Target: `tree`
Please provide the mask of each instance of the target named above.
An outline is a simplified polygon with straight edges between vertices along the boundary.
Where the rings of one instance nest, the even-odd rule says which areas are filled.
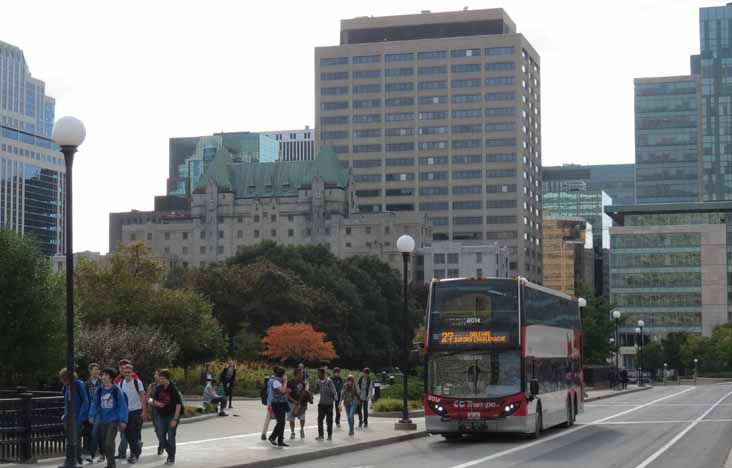
[[[664,356],[661,345],[654,343],[649,343],[651,344],[644,345],[642,349],[643,365],[644,369],[650,372],[653,378],[656,374],[656,371],[663,368]]]
[[[579,296],[584,297],[587,301],[587,306],[582,309],[582,327],[584,335],[583,340],[583,354],[585,363],[592,364],[606,364],[611,351],[611,346],[608,339],[614,335],[614,324],[611,318],[611,314],[612,306],[602,297],[596,297],[589,288],[581,287],[578,290]]]
[[[680,369],[683,367],[682,360],[682,348],[688,337],[688,333],[678,332],[669,333],[662,341],[661,344],[663,351],[664,362],[667,363],[670,369]]]
[[[255,361],[261,358],[262,354],[265,349],[261,336],[247,331],[248,327],[246,325],[234,338],[233,342],[234,343],[232,356],[239,361]]]
[[[114,326],[108,324],[99,326],[81,326],[77,334],[76,345],[77,357],[81,367],[85,369],[88,364],[94,362],[99,364],[102,368],[107,367],[116,368],[120,359],[125,358],[130,359],[134,366],[137,373],[145,380],[149,381],[153,374],[154,369],[171,366],[179,351],[178,345],[158,328],[149,325],[135,326],[118,325]]]
[[[55,373],[63,364],[65,340],[64,283],[62,276],[52,273],[49,260],[40,254],[36,241],[28,237],[24,238],[14,232],[0,229],[0,328],[2,335],[0,342],[0,381],[7,385],[30,385]]]
[[[261,342],[267,347],[263,355],[284,362],[310,362],[329,361],[337,358],[332,342],[324,340],[325,333],[315,331],[311,324],[301,323],[286,323],[281,325],[270,327]]]

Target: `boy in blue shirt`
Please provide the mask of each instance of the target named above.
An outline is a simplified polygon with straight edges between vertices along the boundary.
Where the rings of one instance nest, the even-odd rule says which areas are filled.
[[[116,373],[113,369],[109,368],[103,371],[102,375],[103,385],[95,392],[89,413],[89,420],[93,426],[96,422],[98,429],[98,436],[99,444],[105,456],[108,468],[115,468],[115,440],[118,431],[125,431],[128,418],[128,412],[125,398],[118,386],[113,384],[113,379]]]

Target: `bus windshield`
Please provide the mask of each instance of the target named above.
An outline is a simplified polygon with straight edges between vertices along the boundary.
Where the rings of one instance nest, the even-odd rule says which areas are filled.
[[[516,282],[508,279],[491,279],[487,280],[459,280],[434,283],[429,311],[429,340],[428,345],[431,350],[445,349],[488,348],[514,346],[518,345],[518,286]]]
[[[436,353],[430,357],[428,368],[428,385],[430,393],[439,396],[454,398],[497,398],[519,393],[521,389],[520,366],[520,355],[518,350],[504,350],[498,351]]]

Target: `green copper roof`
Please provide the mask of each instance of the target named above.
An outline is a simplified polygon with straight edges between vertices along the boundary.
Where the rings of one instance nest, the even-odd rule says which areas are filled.
[[[349,183],[349,175],[347,170],[343,168],[334,151],[330,148],[324,146],[313,161],[282,161],[261,163],[257,162],[233,162],[227,151],[218,151],[216,156],[200,179],[196,188],[197,192],[203,191],[212,177],[221,191],[234,192],[237,198],[247,198],[297,196],[298,190],[310,187],[313,179],[318,176],[323,180],[326,187],[347,188]]]

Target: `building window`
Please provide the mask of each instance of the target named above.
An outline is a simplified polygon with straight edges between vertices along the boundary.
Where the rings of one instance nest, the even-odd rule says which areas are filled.
[[[346,235],[351,235],[352,231],[353,230],[349,227],[347,227],[345,231],[346,231]]]
[[[217,249],[217,253],[219,254],[223,254],[224,252],[224,247],[222,246],[218,246]]]
[[[270,218],[270,222],[275,223],[277,220],[277,216],[275,215],[271,215]]]
[[[239,239],[243,238],[243,232],[242,230],[238,230],[237,233],[237,238]]]
[[[205,231],[200,231],[200,239],[202,239],[202,240],[206,238],[206,234]]]
[[[436,264],[445,264],[445,254],[433,254],[433,263]]]
[[[164,240],[170,240],[170,234],[169,232],[165,232],[164,235]]]
[[[459,258],[457,253],[451,253],[447,254],[447,263],[452,264],[457,264],[459,259]]]
[[[188,255],[189,251],[189,250],[187,246],[183,246],[185,247],[182,247],[182,254],[184,255]]]
[[[477,254],[476,252],[476,263],[482,263],[483,259],[483,255],[482,252],[478,252]]]
[[[254,215],[254,222],[259,222],[260,220],[260,219],[259,215]]]
[[[389,226],[385,226],[384,228],[384,232],[385,234],[389,234],[390,232],[390,228]]]
[[[476,275],[477,277],[481,277],[483,276],[483,272],[482,268],[478,268],[477,270],[476,268]]]
[[[220,224],[224,222],[224,217],[222,216],[218,216],[217,218],[217,222]]]
[[[206,248],[205,246],[201,246],[199,251],[201,255],[202,254],[206,254]]]
[[[276,237],[277,235],[277,231],[274,229],[272,229],[270,235],[271,233],[271,237]]]
[[[365,227],[365,233],[368,235],[372,234],[371,233],[371,228],[372,227],[369,226]]]
[[[259,230],[254,230],[254,238],[259,238],[260,234]]]
[[[305,235],[307,236],[311,236],[312,233],[311,228],[307,228],[305,231]]]
[[[331,230],[330,227],[326,227],[325,230],[325,235],[328,236],[331,234]]]
[[[294,222],[294,215],[288,215],[288,222]]]
[[[219,232],[218,230],[218,237],[219,239],[223,239],[224,237],[224,231],[220,230]]]
[[[169,254],[170,252],[170,247],[166,246],[164,249],[165,254]]]
[[[441,270],[434,270],[433,273],[433,277],[436,279],[441,279],[445,278],[445,270],[443,269]]]
[[[147,233],[147,240],[150,241],[151,241],[153,237],[152,233]]]
[[[189,234],[188,232],[182,232],[182,239],[184,240],[188,240]]]
[[[239,216],[241,217],[237,217],[237,223],[242,223],[243,221],[243,217]]]
[[[130,241],[135,241],[136,239],[136,234],[134,233],[130,233],[129,236]]]
[[[459,270],[457,269],[448,269],[447,272],[447,277],[450,278],[457,278],[461,275],[459,275]]]
[[[288,229],[288,237],[294,237],[294,229]]]
[[[345,245],[346,248],[351,248],[352,246],[351,242],[346,242]]]

